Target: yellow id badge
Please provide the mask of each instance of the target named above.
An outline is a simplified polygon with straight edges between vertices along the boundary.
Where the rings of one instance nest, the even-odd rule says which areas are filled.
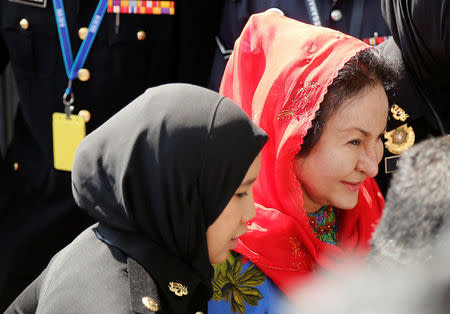
[[[75,152],[78,146],[86,134],[85,127],[85,122],[82,117],[75,115],[71,115],[69,120],[65,113],[53,113],[52,121],[53,127],[53,146],[54,168],[58,170],[71,171]]]

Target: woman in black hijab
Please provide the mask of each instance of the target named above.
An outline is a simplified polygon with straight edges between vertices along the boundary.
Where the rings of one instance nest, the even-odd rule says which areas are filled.
[[[73,194],[78,205],[99,222],[85,231],[68,246],[56,255],[42,274],[10,306],[6,313],[149,313],[191,313],[207,311],[207,303],[212,294],[211,282],[213,271],[210,261],[222,263],[240,235],[246,231],[245,222],[255,214],[251,187],[259,169],[257,156],[267,139],[266,134],[249,120],[246,114],[231,101],[210,90],[185,84],[169,84],[148,90],[83,140],[76,153],[72,176]]]
[[[392,37],[378,46],[383,54],[398,62],[398,67],[401,77],[395,90],[389,97],[392,115],[388,123],[386,138],[385,162],[380,163],[379,175],[376,179],[385,195],[391,175],[396,169],[398,155],[410,148],[413,144],[430,137],[444,135],[450,133],[450,2],[446,0],[382,0],[382,9],[383,15],[391,31]]]

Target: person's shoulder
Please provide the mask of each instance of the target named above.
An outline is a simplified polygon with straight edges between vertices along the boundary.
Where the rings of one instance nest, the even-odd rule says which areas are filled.
[[[132,258],[128,257],[127,259],[130,293],[130,302],[132,310],[137,313],[152,313],[160,311],[160,300],[157,286],[148,272],[136,261]]]
[[[70,313],[69,305],[77,304],[76,311],[83,312],[108,313],[113,312],[130,312],[129,294],[130,288],[127,271],[126,257],[118,250],[97,239],[94,228],[92,227],[87,229],[82,233],[70,244],[63,249],[52,259],[47,268],[47,273],[42,282],[39,297],[38,311],[57,313]]]

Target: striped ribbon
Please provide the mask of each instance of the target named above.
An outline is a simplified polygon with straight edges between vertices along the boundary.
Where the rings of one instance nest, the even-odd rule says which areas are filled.
[[[110,13],[138,14],[168,15],[175,15],[175,1],[152,1],[124,0],[108,0],[107,12]]]

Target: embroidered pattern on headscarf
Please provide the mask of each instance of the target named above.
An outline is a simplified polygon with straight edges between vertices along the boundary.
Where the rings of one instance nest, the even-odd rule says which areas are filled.
[[[294,119],[299,121],[301,116],[307,110],[305,109],[310,107],[309,103],[311,102],[312,98],[311,93],[315,91],[319,86],[316,82],[310,83],[304,83],[302,82],[298,91],[283,107],[281,111],[277,116],[278,120],[289,120]]]
[[[289,241],[291,245],[291,253],[294,257],[294,261],[290,264],[295,268],[293,269],[299,270],[304,269],[306,265],[308,267],[306,268],[311,269],[311,270],[315,268],[314,264],[310,262],[304,262],[310,260],[310,256],[303,244],[300,241],[297,237],[293,236],[289,237]]]

